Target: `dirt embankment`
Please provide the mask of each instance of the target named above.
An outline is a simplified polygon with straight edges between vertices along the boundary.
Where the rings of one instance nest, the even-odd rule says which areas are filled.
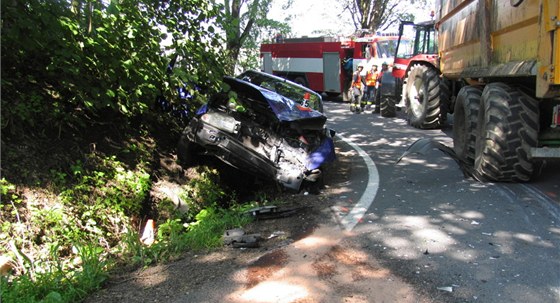
[[[332,210],[337,201],[341,184],[346,184],[352,172],[352,158],[357,155],[348,150],[337,150],[339,157],[324,178],[325,185],[319,194],[314,195],[303,192],[298,194],[285,193],[275,198],[285,202],[280,209],[294,209],[293,214],[286,217],[256,221],[243,228],[245,232],[259,234],[262,239],[257,248],[234,248],[227,246],[209,253],[188,252],[182,258],[171,263],[134,271],[114,274],[104,288],[88,298],[86,302],[306,302],[433,302],[415,293],[413,288],[405,283],[358,248],[354,248],[344,238],[352,235],[341,231],[333,219]]]

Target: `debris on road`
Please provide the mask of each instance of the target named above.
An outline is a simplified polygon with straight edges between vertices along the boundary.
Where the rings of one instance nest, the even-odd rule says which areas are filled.
[[[412,143],[405,151],[397,160],[394,164],[398,164],[402,159],[410,154],[417,154],[426,155],[430,150],[434,149],[438,149],[451,158],[455,161],[463,173],[465,178],[472,178],[480,182],[484,181],[478,172],[474,170],[472,166],[465,162],[465,160],[458,157],[455,152],[452,148],[432,138],[421,138]]]
[[[442,291],[451,292],[453,291],[453,287],[449,286],[446,286],[442,287],[437,287],[437,289]]]
[[[262,238],[261,238],[260,234],[246,234],[241,228],[235,228],[237,229],[226,230],[223,236],[223,241],[224,245],[230,245],[235,248],[255,248],[259,246],[259,243]]]
[[[286,233],[282,231],[276,231],[272,233],[267,239],[277,238],[276,237],[287,235],[286,234]]]
[[[249,210],[244,213],[251,215],[255,220],[263,220],[281,218],[288,217],[296,214],[304,209],[309,208],[306,206],[281,209],[281,210],[276,206],[260,206],[262,207],[257,207]]]

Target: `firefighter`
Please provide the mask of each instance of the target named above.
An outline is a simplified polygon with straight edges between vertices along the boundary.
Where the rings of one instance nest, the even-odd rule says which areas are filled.
[[[366,103],[362,103],[362,99],[364,87],[365,86],[363,77],[362,77],[361,73],[363,69],[363,65],[359,64],[357,70],[353,73],[352,78],[351,91],[352,97],[351,104],[350,108],[352,112],[359,113],[364,110],[363,109]]]
[[[379,74],[377,65],[372,65],[371,69],[366,72],[365,81],[366,87],[365,96],[366,100],[366,104],[369,108],[374,103],[375,99],[375,95],[377,83],[378,76]]]
[[[382,79],[383,73],[388,72],[388,65],[385,61],[384,63],[383,61],[381,70],[378,75],[377,80],[378,85],[377,88],[378,92],[381,85],[381,81]],[[381,95],[377,94],[374,99],[375,107],[374,111],[371,113],[380,113],[380,96]]]

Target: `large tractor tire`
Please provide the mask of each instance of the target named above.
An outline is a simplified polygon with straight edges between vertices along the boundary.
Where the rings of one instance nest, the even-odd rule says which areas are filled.
[[[419,64],[415,64],[411,68],[408,75],[405,92],[405,99],[409,123],[416,128],[427,129],[437,128],[441,126],[440,89],[440,79],[439,74],[434,68]]]
[[[460,160],[471,166],[474,165],[476,136],[479,109],[482,92],[482,88],[475,86],[464,86],[459,92],[456,99],[454,109],[453,140],[455,153]]]
[[[530,97],[504,83],[491,83],[485,87],[482,95],[477,125],[477,133],[474,169],[479,178],[485,181],[514,182],[522,182],[529,181],[534,174],[536,168],[534,164],[529,158],[530,148],[537,146],[537,141],[539,125],[539,112],[538,103]]]
[[[380,102],[380,112],[382,117],[395,117],[396,115],[396,103],[394,97],[382,96]]]

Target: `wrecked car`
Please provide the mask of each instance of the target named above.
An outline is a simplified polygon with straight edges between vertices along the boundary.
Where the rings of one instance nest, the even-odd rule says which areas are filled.
[[[224,77],[223,81],[227,89],[209,98],[208,102],[200,108],[184,130],[179,143],[179,156],[181,161],[186,164],[198,154],[214,156],[231,166],[258,177],[274,180],[287,189],[299,191],[303,182],[316,182],[320,177],[323,169],[331,162],[335,160],[335,155],[333,137],[335,132],[325,127],[327,117],[320,112],[300,104],[275,92],[238,78]]]
[[[253,70],[247,70],[236,77],[238,78],[278,93],[283,96],[288,98],[304,106],[306,106],[323,113],[323,103],[321,95],[311,89],[275,75]]]

